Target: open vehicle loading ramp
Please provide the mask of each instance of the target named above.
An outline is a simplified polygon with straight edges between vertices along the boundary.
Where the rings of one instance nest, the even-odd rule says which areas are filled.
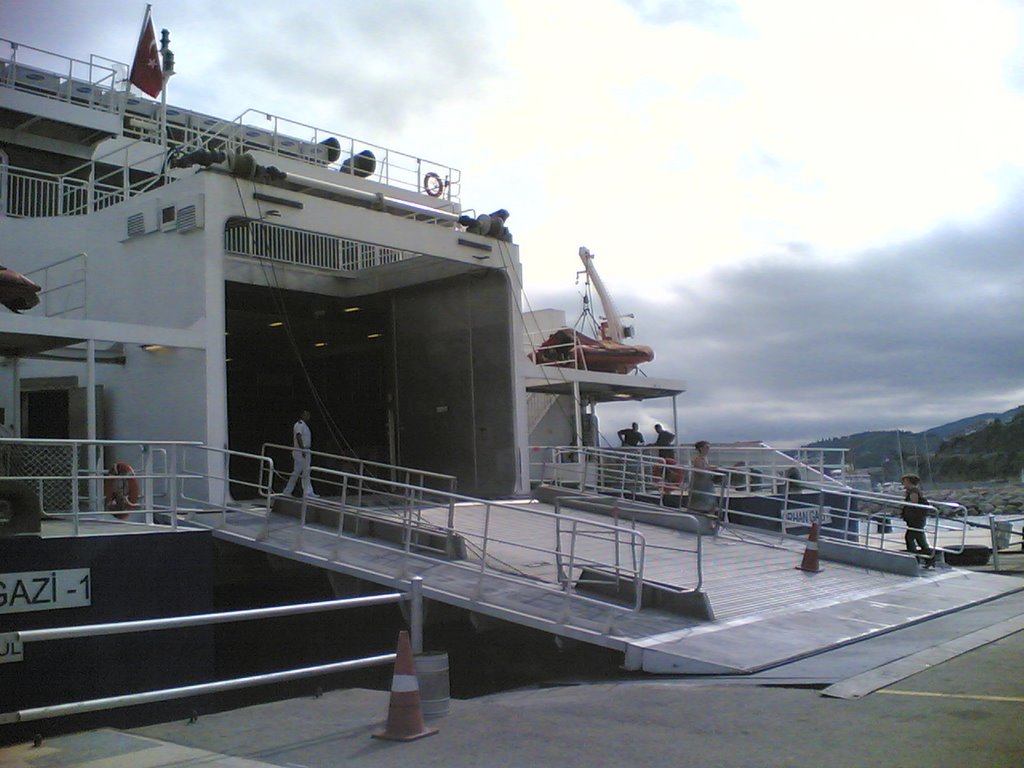
[[[818,573],[798,570],[805,547],[800,541],[730,525],[710,535],[577,510],[556,511],[555,505],[533,500],[502,502],[462,499],[442,505],[349,504],[330,496],[309,501],[275,498],[273,512],[240,510],[192,516],[193,522],[211,528],[216,538],[396,589],[416,575],[424,579],[424,597],[481,615],[620,651],[627,669],[656,673],[693,675],[754,673],[977,605],[1023,589],[1019,579],[946,567],[906,575],[824,560]],[[638,572],[629,556],[642,547],[642,569]]]

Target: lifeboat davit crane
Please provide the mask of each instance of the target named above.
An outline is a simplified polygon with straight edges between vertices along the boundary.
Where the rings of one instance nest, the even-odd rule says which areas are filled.
[[[584,297],[584,309],[574,328],[563,328],[556,331],[538,347],[531,357],[537,364],[572,367],[585,370],[614,373],[630,373],[643,363],[653,360],[655,352],[648,346],[625,343],[628,334],[610,296],[593,263],[594,255],[585,247],[580,247],[579,252],[586,276],[586,291]],[[591,285],[598,295],[604,314],[604,320],[598,324],[592,313],[590,295]],[[588,319],[595,327],[593,336],[583,333],[578,327]]]

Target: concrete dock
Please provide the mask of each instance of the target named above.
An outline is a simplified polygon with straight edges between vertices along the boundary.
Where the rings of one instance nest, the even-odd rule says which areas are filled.
[[[552,766],[578,768],[609,765],[712,766],[719,768],[790,768],[817,766],[852,768],[961,768],[1018,768],[1024,764],[1024,632],[1008,629],[1024,620],[1024,596],[1018,594],[757,675],[738,678],[669,679],[535,687],[468,700],[454,700],[447,716],[430,721],[441,733],[412,743],[392,743],[370,739],[387,715],[389,693],[357,689],[332,691],[319,698],[292,699],[235,710],[123,731],[99,730],[0,749],[0,764],[6,768],[164,768],[199,765],[238,768],[431,767]],[[972,626],[1005,625],[1007,634],[965,650],[955,639],[973,634]],[[822,693],[845,679],[861,686],[864,695],[839,699]],[[930,657],[920,656],[920,639],[906,635],[923,632],[931,637]],[[880,671],[897,662],[904,666],[897,679],[885,678]],[[933,659],[952,653],[940,664]]]

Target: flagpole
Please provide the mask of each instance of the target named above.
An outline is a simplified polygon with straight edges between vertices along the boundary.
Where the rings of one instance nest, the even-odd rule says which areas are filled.
[[[161,112],[161,125],[162,147],[165,160],[164,166],[166,169],[166,161],[168,149],[167,114],[167,85],[170,78],[174,73],[174,55],[169,48],[169,33],[168,29],[161,29],[161,45],[160,50],[162,66]]]

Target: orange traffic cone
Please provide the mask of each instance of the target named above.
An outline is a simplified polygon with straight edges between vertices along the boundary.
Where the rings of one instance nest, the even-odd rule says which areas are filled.
[[[425,727],[420,701],[418,681],[416,675],[408,632],[403,630],[399,635],[387,723],[383,732],[372,734],[373,738],[397,741],[410,741],[437,733],[438,729]]]
[[[815,521],[811,526],[808,540],[801,564],[795,568],[809,572],[819,572],[818,534],[819,524]]]

